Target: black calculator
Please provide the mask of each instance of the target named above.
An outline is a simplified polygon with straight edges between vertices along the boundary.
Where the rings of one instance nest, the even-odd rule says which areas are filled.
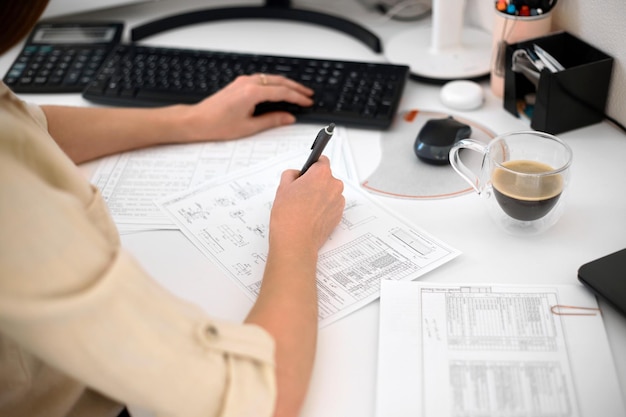
[[[120,42],[123,31],[123,22],[43,22],[37,24],[29,36],[23,48],[5,75],[3,80],[15,93],[71,93],[82,92],[98,70],[112,48]]]

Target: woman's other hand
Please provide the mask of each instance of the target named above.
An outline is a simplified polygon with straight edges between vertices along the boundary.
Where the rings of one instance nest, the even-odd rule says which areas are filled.
[[[274,102],[286,101],[304,107],[312,106],[313,91],[299,83],[279,75],[261,74],[241,75],[222,89],[196,105],[188,106],[185,110],[183,129],[185,129],[190,140],[227,140],[245,137],[270,128],[291,124],[295,122],[295,116],[282,110],[254,116],[256,105],[267,101]]]

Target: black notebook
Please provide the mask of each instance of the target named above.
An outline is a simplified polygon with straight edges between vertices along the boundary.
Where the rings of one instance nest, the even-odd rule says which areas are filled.
[[[580,281],[594,292],[598,296],[607,301],[623,314],[626,315],[626,248],[616,252],[582,265],[578,271],[578,277]]]

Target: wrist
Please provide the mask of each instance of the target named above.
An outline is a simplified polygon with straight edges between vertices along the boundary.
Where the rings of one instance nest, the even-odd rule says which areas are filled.
[[[319,250],[317,246],[313,245],[310,239],[301,242],[293,241],[285,241],[277,242],[270,237],[269,251],[273,256],[275,258],[280,258],[282,262],[293,262],[302,265],[316,265],[317,263]]]
[[[169,140],[173,142],[185,143],[199,140],[195,136],[196,130],[193,125],[192,106],[181,104],[170,106],[162,109],[168,113],[162,118],[165,122],[164,131],[168,131]]]
[[[160,107],[154,115],[156,120],[153,125],[157,130],[156,135],[159,139],[159,143],[163,144],[172,143],[185,143],[197,141],[209,138],[201,138],[198,134],[198,130],[195,126],[194,121],[196,119],[193,114],[192,106],[183,104]]]

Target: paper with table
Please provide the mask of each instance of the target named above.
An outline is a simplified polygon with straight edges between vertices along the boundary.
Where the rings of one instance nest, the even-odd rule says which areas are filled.
[[[169,218],[154,204],[154,200],[170,194],[188,189],[209,179],[245,168],[283,154],[299,150],[309,149],[313,140],[320,129],[320,125],[298,124],[273,129],[245,138],[230,141],[195,143],[176,145],[168,145],[132,151],[108,157],[103,159],[92,177],[91,182],[99,188],[120,232],[176,228]],[[331,150],[340,159],[344,153],[338,151],[343,145],[344,129],[337,128],[332,143],[337,146]]]
[[[385,281],[381,285],[378,379],[376,416],[403,416],[422,417],[464,416],[533,417],[622,416],[626,413],[601,315],[594,297],[580,285],[531,286],[527,285],[475,285]]]
[[[317,280],[319,299],[319,321],[321,327],[340,318],[378,298],[381,279],[412,280],[456,257],[459,252],[395,215],[350,181],[344,181],[346,205],[342,220],[320,252],[317,271]],[[252,299],[256,298],[260,287],[268,249],[267,237],[270,211],[281,173],[288,168],[300,169],[309,152],[297,152],[206,183],[190,190],[165,197],[157,202],[189,239],[209,258],[218,264],[243,290]],[[332,158],[333,172],[337,160]]]

